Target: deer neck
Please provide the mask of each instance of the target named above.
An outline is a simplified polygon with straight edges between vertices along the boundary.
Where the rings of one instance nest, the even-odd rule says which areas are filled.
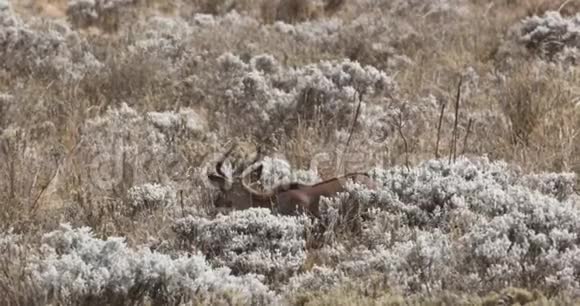
[[[251,193],[250,199],[251,203],[251,207],[258,208],[271,208],[273,205],[275,201],[275,196],[272,192],[272,194],[268,193]]]

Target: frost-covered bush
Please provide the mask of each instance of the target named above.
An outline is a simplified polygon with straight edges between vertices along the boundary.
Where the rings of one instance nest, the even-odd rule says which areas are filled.
[[[365,279],[371,276],[382,275],[381,279],[385,282],[386,288],[408,292],[440,291],[445,282],[453,283],[454,270],[449,268],[454,264],[456,254],[449,236],[436,229],[431,232],[418,230],[406,241],[399,241],[387,246],[382,245],[372,250],[360,248],[347,255],[347,259],[338,264],[338,268],[354,279]]]
[[[82,128],[82,137],[77,156],[88,162],[84,166],[86,170],[88,187],[98,193],[114,191],[119,192],[124,192],[132,186],[152,181],[159,181],[161,176],[163,184],[176,183],[173,187],[190,190],[191,184],[183,178],[190,175],[184,155],[179,151],[186,141],[190,155],[196,154],[196,150],[212,150],[216,144],[199,146],[196,145],[205,138],[205,120],[191,109],[183,109],[177,113],[169,112],[151,112],[143,114],[123,103],[119,108],[110,108],[104,114],[87,120]]]
[[[6,108],[0,110],[5,112],[0,115],[0,136],[0,154],[4,162],[0,164],[0,173],[4,174],[4,179],[0,181],[0,202],[5,203],[4,215],[10,221],[4,224],[9,226],[13,220],[10,216],[20,215],[24,209],[30,208],[33,203],[43,203],[46,198],[38,196],[54,191],[50,189],[46,192],[42,191],[48,186],[34,183],[41,179],[50,178],[54,176],[58,165],[53,162],[59,153],[57,146],[45,140],[55,134],[54,126],[47,121],[35,129],[25,128],[15,124],[10,124],[11,115],[14,108],[20,106],[15,98]],[[21,205],[10,205],[17,198]],[[0,101],[0,108],[4,107]]]
[[[89,71],[96,71],[103,65],[87,50],[86,43],[77,32],[72,31],[67,24],[61,22],[33,18],[25,21],[8,11],[0,13],[0,45],[4,46],[0,50],[0,67],[16,73],[33,74],[46,78],[65,80],[79,80]]]
[[[0,296],[0,304],[7,305],[18,303],[23,304],[32,304],[35,300],[37,301],[36,297],[28,291],[28,295],[23,293],[31,289],[24,267],[28,258],[36,252],[23,242],[27,239],[23,235],[14,233],[14,229],[11,228],[6,231],[0,232],[0,252],[3,254],[0,257],[0,271],[3,271],[0,275],[0,285],[2,293]]]
[[[189,108],[179,109],[179,112],[149,112],[146,114],[147,118],[155,127],[168,134],[190,133],[193,134],[201,134],[206,131],[206,120],[193,110]]]
[[[346,280],[344,273],[339,270],[323,266],[315,266],[310,270],[296,275],[290,278],[282,290],[289,298],[301,293],[316,292],[327,292],[339,285]]]
[[[339,33],[344,30],[342,21],[338,19],[323,19],[321,20],[304,22],[295,24],[290,24],[279,21],[270,26],[266,26],[265,29],[278,33],[292,37],[301,43],[316,44],[324,45],[325,43],[334,45],[338,38]]]
[[[135,4],[135,0],[68,0],[68,7],[66,12],[71,24],[77,27],[99,26],[106,30],[117,30],[120,22],[121,17],[128,18],[122,15],[123,11],[128,7]]]
[[[161,208],[167,208],[176,204],[176,191],[170,186],[165,186],[158,184],[147,183],[137,186],[131,187],[128,192],[128,199],[134,210],[152,209]]]
[[[148,248],[132,249],[127,246],[123,238],[113,237],[103,240],[96,238],[89,228],[73,228],[68,225],[62,225],[59,229],[44,235],[43,240],[43,255],[32,261],[28,267],[33,281],[42,294],[49,300],[66,300],[76,304],[83,304],[96,298],[103,303],[117,303],[128,300],[142,303],[147,300],[159,303],[198,303],[231,300],[244,304],[271,304],[275,297],[256,275],[232,276],[228,268],[212,268],[201,255],[182,256],[173,258],[168,255],[152,252]]]
[[[339,18],[323,19],[294,24],[289,24],[281,22],[263,26],[264,31],[274,37],[282,36],[289,40],[290,44],[298,43],[310,46],[324,52],[339,54],[354,61],[358,61],[362,64],[371,65],[380,69],[395,73],[402,68],[414,64],[404,48],[419,47],[431,37],[420,37],[420,32],[416,30],[414,25],[404,18],[385,18],[385,13],[378,11],[368,12],[364,11],[350,22]],[[372,3],[370,7],[376,7]]]
[[[144,164],[152,165],[152,161],[160,161],[165,158],[171,158],[167,151],[165,144],[166,137],[152,125],[147,123],[144,117],[126,104],[122,104],[119,109],[111,108],[103,115],[87,120],[83,128],[83,138],[81,153],[91,162],[87,167],[91,169],[87,171],[91,176],[91,186],[104,190],[113,188],[120,178],[110,176],[113,174],[133,169],[138,170],[143,169]],[[121,170],[124,168],[132,169]]]
[[[134,43],[128,46],[128,50],[131,56],[140,56],[151,61],[162,61],[164,69],[158,73],[169,76],[179,72],[179,70],[187,66],[187,62],[192,60],[193,56],[192,49],[193,42],[192,37],[196,29],[183,20],[178,18],[171,18],[156,16],[140,23],[141,32],[137,35]]]
[[[11,272],[25,255],[27,250],[27,246],[22,243],[23,239],[22,235],[15,234],[13,228],[12,228],[5,232],[0,232],[0,250],[3,255],[0,259],[0,270],[7,272]],[[5,282],[11,280],[0,277],[0,282]],[[8,277],[13,276],[5,274],[4,277]]]
[[[180,74],[185,78],[184,83],[186,89],[191,90],[188,86],[199,86],[199,82],[204,82],[199,77],[198,71],[191,71],[192,66],[198,68],[205,61],[209,61],[208,55],[213,54],[214,49],[221,49],[223,41],[227,43],[228,39],[242,35],[247,35],[247,31],[255,31],[258,26],[258,22],[252,18],[233,11],[223,16],[218,16],[195,14],[191,18],[185,19],[177,17],[171,17],[153,16],[137,23],[137,27],[141,30],[135,36],[134,42],[128,46],[129,54],[133,56],[140,56],[154,63],[161,62],[163,68],[159,72],[162,76],[173,77]],[[222,47],[229,50],[229,44]]]
[[[560,200],[564,200],[573,195],[576,184],[577,175],[574,173],[540,173],[538,174],[529,174],[522,177],[522,183],[523,185],[532,189],[540,191],[541,193],[555,197]]]
[[[512,35],[514,40],[518,43],[525,46],[531,53],[550,61],[556,60],[574,64],[578,63],[580,44],[580,14],[568,18],[561,16],[559,12],[553,11],[548,11],[542,16],[537,16],[527,17],[512,29]]]
[[[236,119],[248,129],[266,132],[276,128],[283,128],[295,125],[298,118],[305,120],[322,120],[336,124],[351,121],[355,113],[359,99],[363,98],[362,117],[371,115],[366,111],[370,106],[394,95],[396,88],[395,82],[385,73],[371,66],[364,66],[348,60],[330,62],[326,61],[297,68],[282,68],[271,56],[261,55],[250,59],[250,64],[246,64],[238,58],[229,53],[217,58],[229,85],[224,98],[227,104],[234,106],[235,114],[244,114]],[[362,124],[370,125],[377,121],[361,120]],[[254,119],[259,117],[260,121]]]
[[[534,285],[559,291],[579,290],[580,265],[577,260],[580,226],[580,214],[578,197],[574,195],[574,174],[523,174],[522,171],[503,162],[492,162],[485,158],[475,159],[462,158],[452,164],[442,160],[427,161],[413,168],[396,167],[389,169],[374,169],[373,174],[383,187],[377,191],[351,189],[349,197],[340,198],[346,206],[355,199],[368,209],[365,218],[359,251],[347,255],[337,266],[349,276],[363,278],[371,273],[381,273],[390,288],[397,288],[406,292],[430,292],[448,289],[459,290],[494,290],[507,286],[526,286],[532,278]]]
[[[10,0],[0,0],[0,13],[4,13],[9,11],[11,8],[10,4]]]
[[[235,211],[228,215],[219,215],[214,219],[190,216],[176,221],[173,227],[179,238],[184,242],[190,244],[192,248],[197,249],[210,258],[213,263],[231,268],[236,274],[243,273],[256,273],[266,275],[270,281],[278,281],[283,280],[291,276],[301,268],[306,258],[305,243],[305,236],[310,227],[310,221],[306,216],[294,217],[272,215],[269,209],[261,208],[253,208],[247,210]]]

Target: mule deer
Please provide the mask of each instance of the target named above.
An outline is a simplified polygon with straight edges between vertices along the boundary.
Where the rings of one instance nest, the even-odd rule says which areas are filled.
[[[215,202],[215,207],[224,207],[238,209],[246,209],[254,207],[259,207],[275,209],[280,213],[286,215],[292,215],[306,212],[316,217],[320,217],[319,204],[321,197],[331,197],[341,192],[346,191],[347,182],[352,181],[359,184],[364,185],[371,189],[377,188],[374,182],[367,173],[352,173],[337,177],[312,185],[301,184],[296,182],[286,185],[278,185],[268,192],[264,192],[256,191],[247,184],[245,180],[246,176],[255,171],[261,177],[262,165],[255,165],[248,167],[239,177],[233,177],[225,175],[221,169],[225,157],[218,162],[215,168],[216,174],[209,174],[208,178],[210,182],[220,189],[221,193]]]

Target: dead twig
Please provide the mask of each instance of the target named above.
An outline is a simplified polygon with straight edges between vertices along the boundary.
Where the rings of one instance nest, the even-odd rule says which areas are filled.
[[[349,131],[349,135],[344,149],[342,154],[340,158],[339,169],[339,170],[343,167],[344,158],[348,152],[348,149],[353,136],[356,124],[360,115],[361,106],[362,104],[363,92],[361,91],[358,96],[358,103],[356,111]],[[345,165],[344,170],[345,175],[347,172],[347,168]]]
[[[449,158],[449,163],[450,165],[452,161],[455,162],[456,160],[457,151],[458,129],[459,110],[461,95],[461,90],[463,78],[461,76],[457,87],[456,101],[455,106],[454,125],[452,135],[452,145],[451,149],[452,153]]]
[[[436,141],[435,152],[435,158],[438,159],[439,157],[439,147],[441,130],[444,112],[446,107],[447,102],[443,102],[441,105],[441,107],[438,124],[437,131]]]
[[[463,146],[462,155],[464,155],[466,153],[467,147],[468,138],[471,130],[472,122],[473,124],[473,120],[471,117],[468,122],[466,133],[463,142]]]
[[[401,111],[398,112],[397,129],[399,134],[402,139],[404,144],[405,156],[405,165],[408,171],[410,170],[409,161],[408,143],[402,131],[403,124],[403,120],[402,113]]]

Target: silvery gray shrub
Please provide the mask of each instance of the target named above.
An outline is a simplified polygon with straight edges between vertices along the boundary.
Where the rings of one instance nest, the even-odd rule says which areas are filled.
[[[199,250],[210,258],[213,263],[229,267],[236,273],[256,273],[266,275],[272,282],[286,279],[300,269],[306,259],[305,240],[311,223],[306,216],[294,217],[273,215],[268,208],[254,208],[246,210],[233,212],[227,215],[219,215],[214,219],[190,216],[177,220],[173,228],[179,238],[190,247]]]
[[[61,299],[80,303],[91,298],[111,302],[129,299],[136,301],[153,300],[157,302],[174,303],[201,302],[210,300],[217,301],[221,299],[232,300],[244,303],[270,304],[276,297],[262,282],[259,277],[252,274],[233,276],[228,268],[212,268],[202,255],[186,255],[175,257],[150,251],[148,248],[132,249],[127,246],[123,238],[113,237],[103,240],[96,238],[88,227],[74,228],[64,223],[59,229],[44,235],[42,248],[44,255],[36,260],[32,260],[27,268],[31,273],[33,284],[48,298],[57,297]]]

